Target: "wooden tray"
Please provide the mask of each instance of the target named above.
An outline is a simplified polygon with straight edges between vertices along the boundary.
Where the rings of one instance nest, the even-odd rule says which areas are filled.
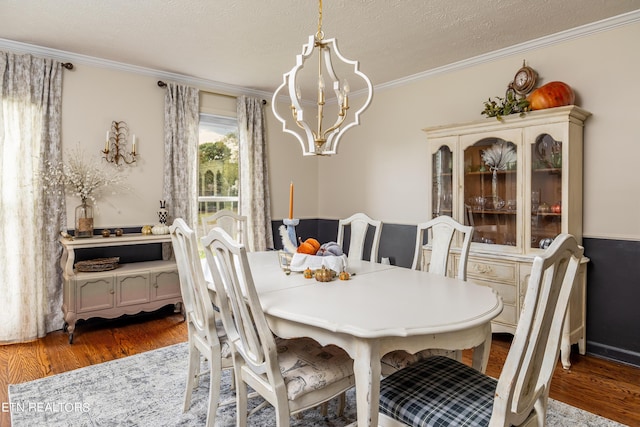
[[[108,258],[101,258],[90,260],[76,262],[75,269],[79,272],[98,272],[112,270],[118,267],[119,257],[112,257]]]

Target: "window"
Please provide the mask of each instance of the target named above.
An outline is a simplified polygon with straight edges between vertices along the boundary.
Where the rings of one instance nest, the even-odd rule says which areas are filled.
[[[201,223],[200,217],[211,215],[219,210],[226,209],[239,213],[239,199],[238,138],[238,129],[236,117],[227,117],[201,113],[199,129],[198,172],[198,209],[199,213],[198,222]]]

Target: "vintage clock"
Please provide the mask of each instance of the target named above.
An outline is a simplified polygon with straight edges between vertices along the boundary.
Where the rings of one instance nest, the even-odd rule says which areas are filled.
[[[535,70],[528,66],[527,67],[523,60],[523,65],[516,73],[513,80],[509,85],[509,88],[514,90],[517,94],[522,95],[526,95],[533,90],[537,80],[538,75]]]

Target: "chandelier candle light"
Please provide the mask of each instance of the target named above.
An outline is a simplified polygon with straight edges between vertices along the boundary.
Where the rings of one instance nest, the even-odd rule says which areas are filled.
[[[300,142],[304,155],[331,155],[337,153],[337,145],[344,132],[351,127],[359,124],[359,116],[370,104],[373,92],[371,81],[359,69],[359,62],[345,59],[339,52],[335,38],[325,40],[322,28],[322,0],[319,0],[319,12],[317,33],[309,37],[308,43],[303,46],[302,53],[296,56],[296,65],[287,73],[283,74],[283,82],[274,93],[272,101],[272,108],[275,116],[283,125],[283,131],[294,135]],[[304,68],[304,64],[314,51],[318,47],[318,67],[317,90],[315,105],[315,115],[311,112],[306,115],[317,119],[314,130],[313,124],[306,120],[299,80],[299,72]],[[342,63],[352,66],[354,75],[359,77],[365,82],[367,89],[367,96],[365,102],[355,113],[351,122],[346,121],[349,108],[349,98],[350,88],[345,78],[341,83],[334,69],[332,57],[332,50]],[[327,97],[323,67],[331,81],[337,109],[337,116],[333,124],[325,128],[324,119],[325,106],[327,102]],[[277,110],[277,99],[286,88],[291,102],[290,109],[295,126],[288,127],[287,119],[282,117]]]

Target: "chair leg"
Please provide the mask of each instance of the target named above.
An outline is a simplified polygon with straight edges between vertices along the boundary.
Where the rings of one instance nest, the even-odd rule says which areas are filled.
[[[235,375],[232,373],[230,377],[230,389],[233,391],[235,391],[236,387]]]
[[[289,409],[288,405],[283,405],[281,401],[274,407],[276,414],[276,427],[290,427],[290,416]]]
[[[328,402],[325,402],[321,404],[320,408],[321,416],[326,417],[328,414]]]
[[[200,352],[189,342],[189,348],[187,380],[183,408],[183,412],[185,412],[190,408],[192,392],[194,388],[198,385],[198,379],[200,363]]]
[[[210,376],[209,399],[209,403],[207,413],[207,418],[206,427],[214,427],[220,394],[221,372],[221,362],[219,354],[219,348],[217,356],[215,349],[211,349],[212,355],[209,359]]]
[[[338,398],[338,402],[337,415],[341,417],[345,414],[344,413],[346,406],[346,392],[344,392],[340,394]]]
[[[239,373],[235,375],[236,381],[236,422],[237,420],[236,427],[247,427],[247,411],[248,403],[247,392],[248,394],[247,386],[239,377]]]

